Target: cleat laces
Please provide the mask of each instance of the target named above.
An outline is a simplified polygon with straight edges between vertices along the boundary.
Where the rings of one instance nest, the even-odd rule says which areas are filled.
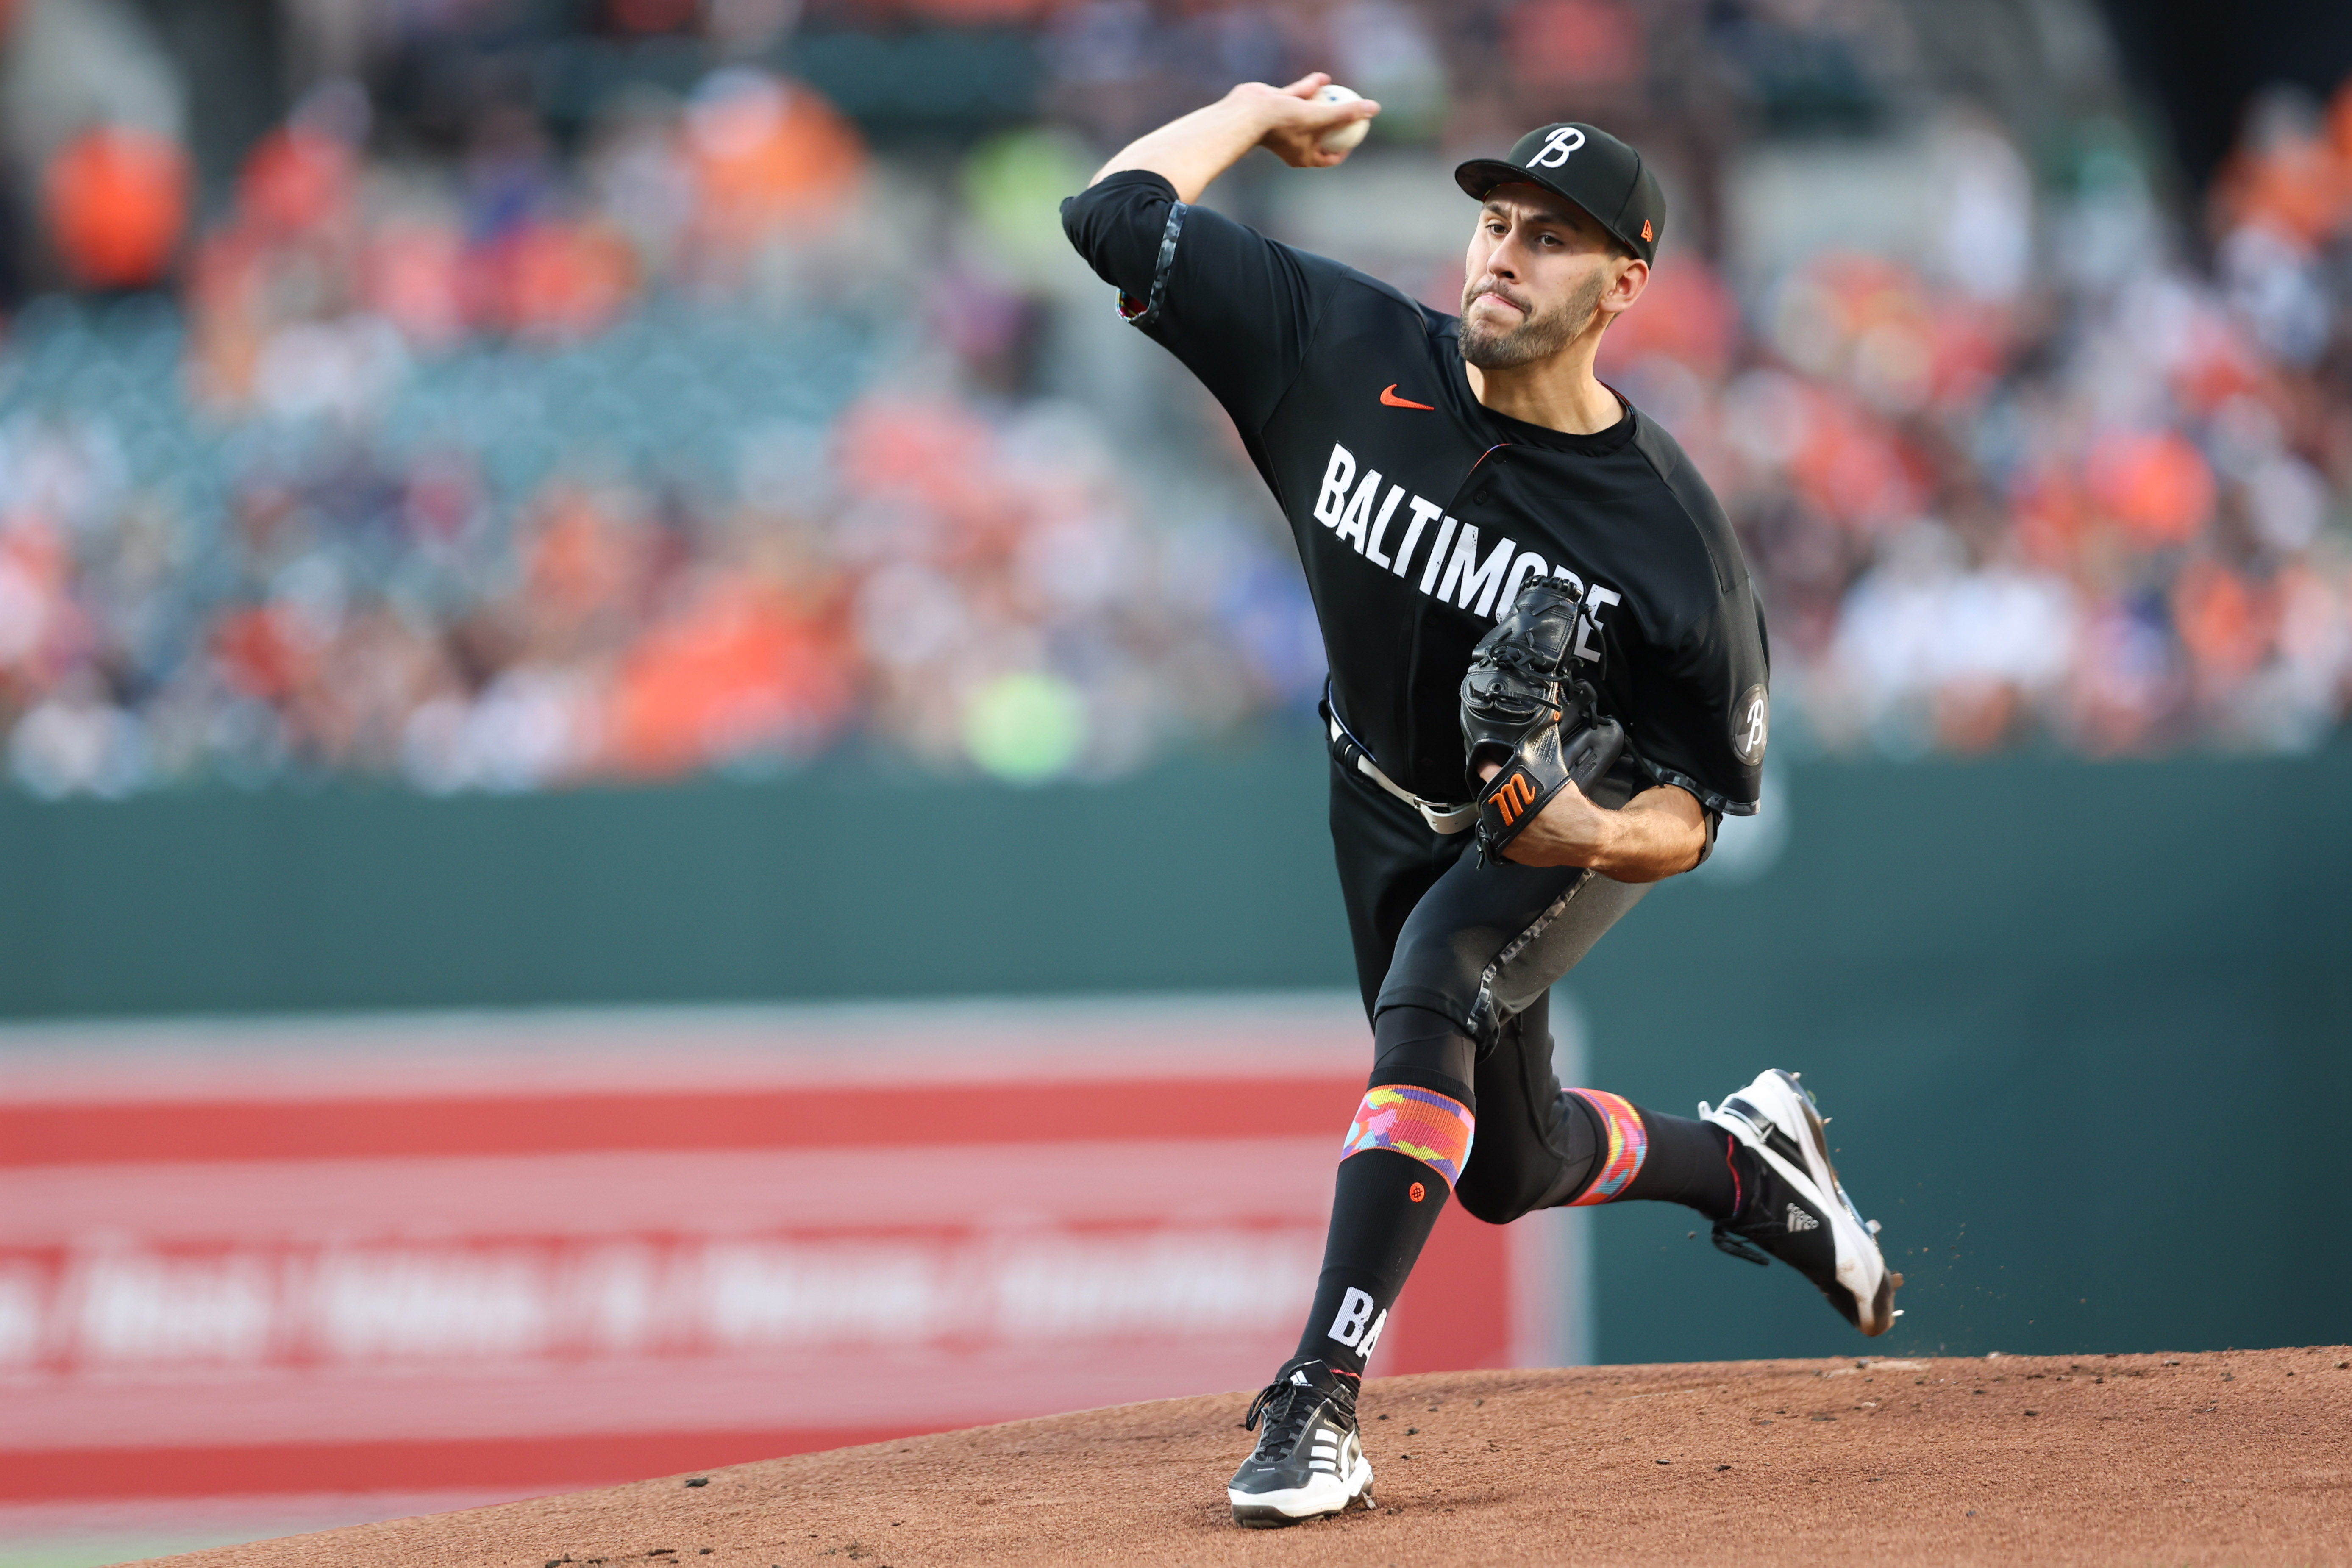
[[[1740,1236],[1723,1221],[1717,1221],[1713,1226],[1711,1237],[1714,1246],[1726,1254],[1759,1266],[1769,1267],[1771,1260],[1766,1253]]]
[[[1260,1391],[1251,1403],[1242,1426],[1244,1430],[1257,1430],[1263,1416],[1265,1425],[1258,1438],[1257,1448],[1262,1457],[1276,1458],[1286,1455],[1301,1436],[1318,1401],[1315,1389],[1282,1377]]]
[[[1734,1149],[1727,1153],[1738,1196],[1734,1215],[1714,1222],[1711,1232],[1712,1245],[1727,1255],[1761,1267],[1769,1267],[1771,1257],[1755,1244],[1740,1224],[1741,1217],[1756,1207],[1760,1197],[1763,1171],[1760,1163],[1749,1158],[1758,1167],[1754,1177],[1744,1176],[1738,1157],[1739,1148],[1735,1140]]]
[[[1345,1390],[1328,1391],[1287,1374],[1296,1369],[1287,1369],[1255,1396],[1241,1425],[1244,1430],[1257,1430],[1262,1418],[1265,1424],[1257,1440],[1255,1457],[1270,1461],[1286,1458],[1301,1438],[1318,1405],[1337,1392],[1343,1405]]]

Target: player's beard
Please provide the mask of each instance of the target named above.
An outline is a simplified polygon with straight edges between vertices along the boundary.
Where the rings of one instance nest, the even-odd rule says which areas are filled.
[[[1482,370],[1509,370],[1554,354],[1581,332],[1591,321],[1608,280],[1606,268],[1595,268],[1569,297],[1549,311],[1531,312],[1518,325],[1502,331],[1470,319],[1470,306],[1482,294],[1494,291],[1524,307],[1527,301],[1507,291],[1491,276],[1472,281],[1465,287],[1459,343],[1464,361]]]

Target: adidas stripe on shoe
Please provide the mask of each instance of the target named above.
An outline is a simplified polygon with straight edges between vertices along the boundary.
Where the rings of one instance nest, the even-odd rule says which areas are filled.
[[[1892,1304],[1903,1277],[1888,1269],[1876,1240],[1877,1225],[1863,1220],[1837,1178],[1816,1104],[1793,1074],[1770,1068],[1715,1109],[1700,1104],[1701,1118],[1730,1133],[1744,1156],[1735,1166],[1744,1186],[1738,1212],[1714,1227],[1714,1243],[1723,1250],[1760,1265],[1776,1258],[1808,1278],[1841,1313],[1866,1335],[1883,1334],[1901,1313]]]

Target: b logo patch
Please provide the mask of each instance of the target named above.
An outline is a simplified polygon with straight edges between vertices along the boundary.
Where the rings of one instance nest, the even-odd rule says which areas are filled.
[[[1572,126],[1564,126],[1551,132],[1544,143],[1528,162],[1528,168],[1556,168],[1563,166],[1573,153],[1584,145],[1586,138],[1581,130]]]
[[[1769,730],[1769,695],[1764,685],[1759,683],[1748,688],[1733,705],[1730,716],[1730,740],[1735,754],[1743,764],[1753,766],[1760,762],[1765,752]]]

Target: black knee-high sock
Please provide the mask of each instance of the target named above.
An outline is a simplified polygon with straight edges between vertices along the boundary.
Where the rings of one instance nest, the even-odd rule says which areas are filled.
[[[1360,1377],[1393,1305],[1451,1191],[1424,1163],[1388,1150],[1372,1150],[1346,1158],[1339,1167],[1325,1257],[1315,1298],[1296,1353],[1318,1358],[1336,1369]]]
[[[1571,1089],[1564,1094],[1569,1105],[1583,1114],[1603,1158],[1595,1161],[1595,1176],[1571,1203],[1641,1200],[1673,1202],[1690,1207],[1713,1219],[1729,1218],[1739,1202],[1740,1180],[1731,1163],[1732,1136],[1709,1123],[1634,1106],[1620,1098]],[[1604,1184],[1612,1180],[1606,1155],[1612,1147],[1622,1152],[1635,1146],[1637,1138],[1622,1121],[1627,1113],[1638,1119],[1640,1153],[1630,1173],[1617,1175],[1612,1190]],[[1611,1122],[1620,1121],[1612,1145]]]
[[[1475,1114],[1471,1044],[1449,1020],[1420,1009],[1394,1008],[1382,1012],[1375,1026],[1375,1068],[1356,1131],[1363,1134],[1372,1099],[1388,1090],[1415,1097],[1402,1108],[1408,1116],[1422,1118],[1426,1137],[1370,1135],[1353,1138],[1339,1164],[1324,1262],[1297,1354],[1319,1358],[1339,1371],[1360,1377],[1392,1306],[1449,1195],[1451,1181],[1443,1167],[1444,1138]],[[1433,1157],[1418,1157],[1384,1143],[1408,1142]]]

